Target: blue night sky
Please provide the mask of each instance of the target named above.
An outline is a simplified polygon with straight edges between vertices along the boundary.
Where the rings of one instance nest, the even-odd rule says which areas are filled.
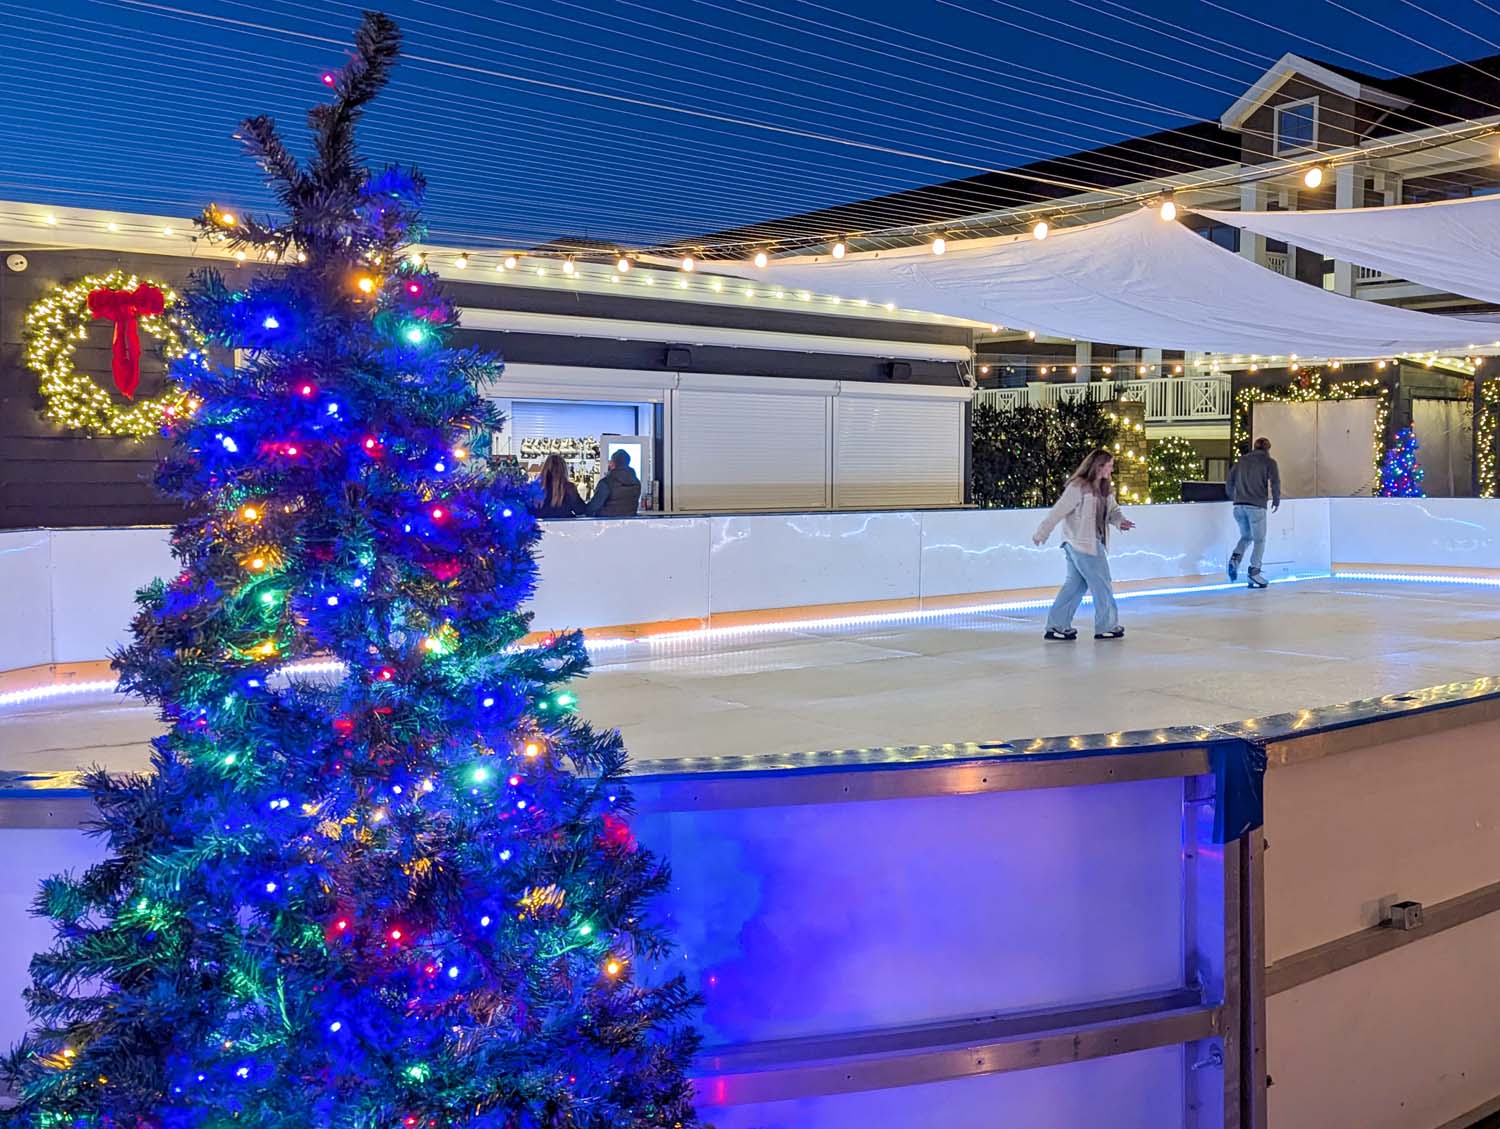
[[[1500,6],[1463,0],[908,0],[392,0],[385,9],[404,26],[409,57],[364,132],[368,159],[415,163],[429,175],[432,239],[480,248],[580,235],[639,246],[1008,166],[1220,114],[1271,61],[1290,49],[1383,76],[1500,52]],[[5,43],[0,59],[0,199],[190,215],[210,199],[241,208],[268,204],[256,171],[230,137],[240,117],[261,111],[275,116],[300,149],[305,108],[326,95],[319,76],[339,62],[362,5],[335,0],[306,4],[280,0],[54,0],[47,4],[0,1]]]

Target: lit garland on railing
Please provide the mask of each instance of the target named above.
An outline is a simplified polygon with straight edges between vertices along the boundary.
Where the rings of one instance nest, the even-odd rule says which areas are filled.
[[[37,375],[45,402],[44,417],[64,427],[101,435],[142,438],[158,434],[169,419],[193,411],[197,400],[174,383],[160,396],[138,399],[125,407],[100,383],[75,367],[74,355],[79,343],[89,337],[89,293],[99,290],[135,290],[143,279],[119,269],[52,289],[28,308],[24,331],[26,366]],[[201,335],[185,320],[173,312],[178,296],[167,286],[145,280],[162,291],[166,308],[162,315],[143,314],[137,319],[140,330],[160,342],[160,351],[169,364],[179,358],[199,356],[206,346]],[[108,322],[100,330],[108,333]]]
[[[1480,497],[1493,498],[1500,494],[1500,444],[1497,440],[1497,427],[1500,423],[1500,379],[1481,379],[1479,389],[1479,400],[1477,418],[1475,422],[1477,470]]]
[[[1302,403],[1370,398],[1377,400],[1376,416],[1372,430],[1372,467],[1373,483],[1378,486],[1385,453],[1385,437],[1390,411],[1387,378],[1371,377],[1325,383],[1322,371],[1310,370],[1299,375],[1295,384],[1282,387],[1246,387],[1236,393],[1232,410],[1231,441],[1235,452],[1243,450],[1250,440],[1250,418],[1253,404],[1259,402],[1283,402]]]

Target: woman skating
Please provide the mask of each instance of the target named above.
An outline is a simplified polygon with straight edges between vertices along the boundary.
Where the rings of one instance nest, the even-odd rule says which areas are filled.
[[[1129,531],[1135,524],[1124,517],[1114,495],[1111,477],[1115,460],[1110,452],[1098,448],[1087,456],[1067,484],[1060,499],[1046,515],[1033,537],[1034,543],[1041,546],[1060,522],[1063,528],[1062,546],[1067,564],[1067,576],[1049,612],[1044,637],[1052,641],[1074,641],[1078,635],[1071,623],[1086,591],[1093,596],[1095,639],[1119,639],[1126,633],[1119,623],[1106,550],[1110,526]]]

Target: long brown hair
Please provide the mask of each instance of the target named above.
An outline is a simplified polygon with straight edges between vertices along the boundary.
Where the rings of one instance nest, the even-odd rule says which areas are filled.
[[[1112,492],[1112,481],[1109,477],[1100,480],[1099,469],[1106,461],[1114,459],[1113,453],[1102,448],[1097,448],[1090,452],[1081,463],[1070,480],[1070,484],[1076,482],[1080,484],[1090,491],[1098,493],[1102,497],[1108,497]]]
[[[539,477],[544,493],[546,504],[552,507],[558,507],[564,504],[570,480],[565,460],[560,454],[552,453],[545,459]]]

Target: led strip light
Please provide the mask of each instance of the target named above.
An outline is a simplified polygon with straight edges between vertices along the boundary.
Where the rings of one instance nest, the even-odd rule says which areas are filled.
[[[755,636],[932,621],[987,613],[1041,610],[1052,605],[1050,597],[1024,600],[991,602],[945,608],[778,621],[766,623],[703,628],[638,637],[608,637],[585,640],[585,648],[592,653],[617,651],[636,646],[655,648],[689,643],[710,644]],[[1375,582],[1440,584],[1484,588],[1500,588],[1500,577],[1348,570],[1275,578],[1270,583],[1279,585],[1324,579]],[[114,679],[39,686],[0,693],[0,709],[34,704],[58,699],[115,693],[118,683]],[[1236,582],[1153,588],[1117,593],[1117,601],[1233,590],[1242,586]],[[284,678],[295,675],[341,674],[344,665],[336,660],[300,662],[279,669],[273,677]]]

